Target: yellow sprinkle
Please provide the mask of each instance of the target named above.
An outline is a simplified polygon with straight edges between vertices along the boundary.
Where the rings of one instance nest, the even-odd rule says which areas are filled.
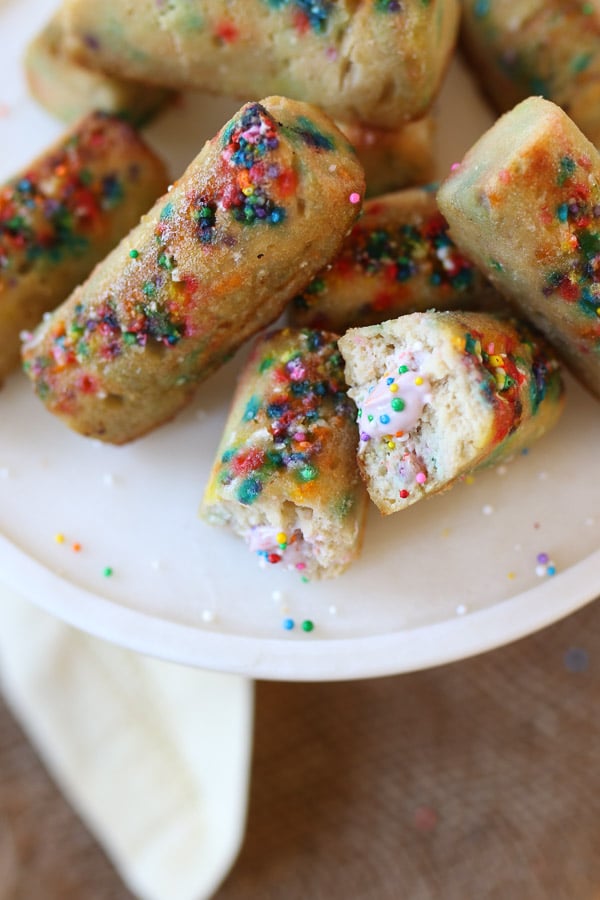
[[[252,186],[248,186],[248,187],[242,189],[242,193],[246,196],[252,196],[254,192],[254,188]]]
[[[394,441],[388,441],[387,445],[389,449],[395,449],[395,445],[396,446]]]
[[[64,543],[65,539],[65,535],[61,533],[57,533],[55,536],[55,542],[59,544],[60,544]]]
[[[503,366],[504,361],[502,356],[498,354],[494,354],[489,356],[489,361],[492,366],[499,367]]]
[[[417,376],[414,381],[414,384],[418,386],[422,385],[423,383],[423,378],[419,376]]]
[[[276,540],[278,544],[286,544],[287,542],[287,536],[285,533],[281,532],[276,535]]]
[[[393,384],[389,385],[389,391],[393,393],[397,392],[398,390],[398,385],[395,383],[391,383]]]
[[[471,485],[474,483],[475,479],[472,475],[467,475],[465,478],[465,482],[467,485]]]
[[[512,580],[516,577],[516,573],[511,571],[507,573],[507,577],[511,580]]]

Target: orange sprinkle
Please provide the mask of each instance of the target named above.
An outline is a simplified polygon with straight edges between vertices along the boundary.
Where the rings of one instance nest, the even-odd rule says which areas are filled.
[[[82,548],[80,543],[78,542],[74,542],[72,545],[72,550],[75,552],[80,552]]]

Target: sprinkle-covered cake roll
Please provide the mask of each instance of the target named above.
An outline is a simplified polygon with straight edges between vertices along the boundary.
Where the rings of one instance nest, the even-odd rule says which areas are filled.
[[[421,119],[392,130],[374,129],[366,126],[337,123],[355,149],[358,157],[365,171],[367,197],[373,197],[412,186],[429,184],[435,176],[434,134],[434,121],[432,116],[426,116]]]
[[[490,286],[476,268],[458,249],[448,235],[448,226],[437,206],[434,189],[411,189],[367,200],[362,216],[346,239],[339,254],[329,266],[315,277],[302,293],[296,296],[291,305],[291,321],[296,325],[324,327],[341,333],[349,327],[373,324],[408,313],[430,309],[466,308],[487,302],[491,294]]]
[[[372,500],[385,515],[396,512],[426,496],[447,489],[460,477],[481,466],[495,463],[530,445],[556,423],[562,409],[562,386],[558,364],[543,339],[526,326],[485,313],[429,312],[409,315],[377,325],[348,331],[338,344],[345,361],[349,393],[358,406],[359,445],[358,462]]]
[[[82,434],[117,443],[130,441],[169,419],[191,399],[199,383],[221,365],[247,338],[277,318],[288,301],[334,255],[359,212],[364,185],[363,172],[348,141],[317,108],[273,96],[260,103],[247,103],[203,149],[171,191],[159,200],[143,220],[24,344],[24,366],[45,406]]]
[[[98,111],[117,114],[136,125],[143,125],[174,96],[171,91],[106,74],[97,70],[93,70],[68,58],[64,51],[64,35],[61,17],[57,13],[35,37],[27,47],[24,59],[24,69],[31,95],[49,112],[69,124],[91,112]]]
[[[24,68],[30,92],[50,113],[70,124],[91,111],[100,111],[116,114],[136,125],[144,124],[173,97],[173,92],[165,89],[106,74],[98,70],[94,70],[69,58],[64,51],[64,34],[61,15],[56,14],[28,46],[24,58]]]
[[[356,465],[356,409],[346,392],[342,361],[334,335],[322,331],[286,329],[265,335],[257,341],[241,376],[201,507],[201,516],[211,524],[229,526],[265,562],[296,570],[305,577],[336,576],[359,554],[367,496]]]
[[[459,12],[458,0],[318,0],[194,0],[173,0],[167,3],[150,0],[107,0],[98,4],[87,0],[65,0],[64,19],[72,54],[85,63],[126,77],[180,89],[196,88],[250,98],[276,93],[320,105],[330,116],[345,122],[358,122],[376,127],[396,128],[405,120],[422,117],[434,100],[455,44]]]
[[[457,244],[482,270],[493,284],[545,333],[574,373],[596,396],[600,398],[600,154],[558,106],[540,98],[529,98],[500,119],[473,147],[442,186],[437,196],[440,207],[450,224],[450,233]]]
[[[530,95],[541,95],[561,106],[593,143],[600,144],[600,4],[595,0],[584,2],[575,0],[462,0],[462,43],[484,88],[500,111],[505,111]]]
[[[95,114],[82,120],[37,159],[0,187],[0,381],[20,362],[20,332],[34,327],[45,312],[54,308],[87,276],[97,262],[136,224],[140,216],[166,187],[167,175],[163,165],[130,126],[116,118]]]

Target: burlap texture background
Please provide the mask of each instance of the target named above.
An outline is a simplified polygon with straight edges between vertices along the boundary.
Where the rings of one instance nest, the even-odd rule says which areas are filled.
[[[521,642],[477,658],[429,671],[379,680],[332,684],[257,684],[254,758],[246,839],[239,858],[214,900],[498,900],[599,900],[600,889],[600,603],[596,602],[568,619]],[[56,791],[6,708],[0,708],[0,900],[126,900],[130,897],[104,856]]]

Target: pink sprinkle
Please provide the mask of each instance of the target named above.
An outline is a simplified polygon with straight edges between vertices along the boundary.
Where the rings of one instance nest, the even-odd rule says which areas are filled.
[[[335,61],[338,57],[338,52],[336,48],[334,47],[329,47],[326,51],[326,58],[330,61]]]
[[[296,569],[299,570],[303,570],[306,568],[306,564],[302,562],[300,562],[296,564]]]
[[[416,482],[420,484],[424,484],[426,480],[426,476],[424,472],[420,472],[416,474],[416,479],[415,477]]]
[[[349,197],[349,200],[351,204],[358,204],[361,200],[361,196],[360,194],[356,192],[352,192]]]
[[[450,170],[451,172],[455,172],[456,170],[460,168],[460,163],[456,162],[451,165]]]
[[[434,809],[428,806],[420,806],[415,810],[413,820],[415,829],[421,832],[426,833],[433,832],[437,826],[438,822],[438,814]]]

